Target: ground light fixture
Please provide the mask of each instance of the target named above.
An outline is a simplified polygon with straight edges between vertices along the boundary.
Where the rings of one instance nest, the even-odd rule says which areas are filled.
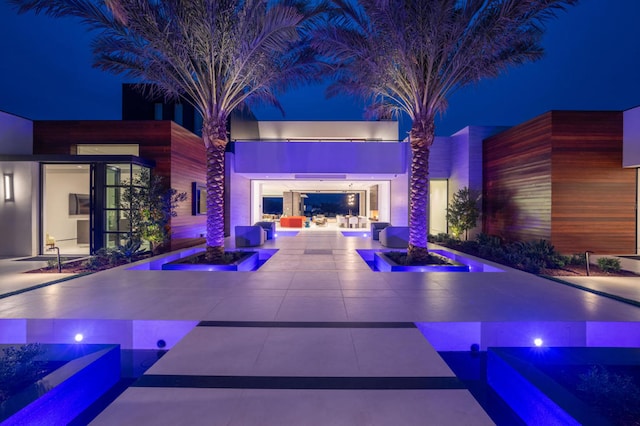
[[[543,345],[543,341],[542,339],[538,337],[533,340],[534,345],[537,347],[541,347]]]
[[[74,337],[75,342],[79,342],[78,343],[83,341],[84,337],[82,333],[76,333]]]
[[[3,176],[4,199],[4,201],[14,201],[14,191],[13,178],[13,174],[8,173],[4,173]]]

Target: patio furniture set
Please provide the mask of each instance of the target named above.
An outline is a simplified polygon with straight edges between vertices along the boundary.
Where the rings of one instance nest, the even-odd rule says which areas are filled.
[[[276,223],[271,221],[262,221],[250,226],[235,226],[235,239],[236,247],[250,247],[261,246],[268,240],[274,238],[276,230]],[[409,239],[409,227],[405,226],[393,226],[387,222],[372,222],[370,226],[371,234],[371,238],[375,241],[379,241],[382,246],[392,248],[407,248]],[[294,221],[297,225],[300,222]],[[297,217],[299,221],[301,217]]]

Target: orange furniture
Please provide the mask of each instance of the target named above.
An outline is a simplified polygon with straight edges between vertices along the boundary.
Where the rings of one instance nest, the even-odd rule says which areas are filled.
[[[306,217],[304,216],[290,216],[286,217],[281,217],[280,219],[280,223],[281,227],[283,227],[302,228],[305,221],[306,221]]]

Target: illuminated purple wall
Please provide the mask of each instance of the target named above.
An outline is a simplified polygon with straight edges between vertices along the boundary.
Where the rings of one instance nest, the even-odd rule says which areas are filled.
[[[366,174],[399,174],[407,172],[407,143],[394,142],[235,142],[235,173],[333,173]]]

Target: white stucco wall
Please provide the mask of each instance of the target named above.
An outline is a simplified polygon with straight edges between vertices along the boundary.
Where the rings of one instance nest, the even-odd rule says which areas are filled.
[[[388,199],[390,200],[390,223],[395,226],[407,226],[409,217],[409,172],[402,174],[397,174],[390,182],[390,195]],[[411,156],[410,149],[407,149],[407,164],[410,164],[410,160]],[[381,216],[380,221],[385,221]],[[378,197],[383,197],[380,193]]]
[[[450,183],[450,193],[452,194],[462,188],[468,187],[482,192],[483,183],[482,168],[482,147],[484,139],[505,129],[507,127],[485,126],[468,126],[456,133],[450,137],[451,149],[451,162],[449,179]]]
[[[33,153],[33,121],[0,111],[0,155],[28,155]]]
[[[430,150],[429,161],[429,177],[432,179],[448,179],[451,173],[451,137],[436,137]],[[408,165],[410,169],[410,162],[411,156],[409,155]]]
[[[388,181],[378,183],[378,220],[382,222],[391,222],[391,202],[390,198],[391,188],[391,183],[392,182]]]
[[[4,192],[0,198],[0,256],[31,256],[37,254],[38,220],[37,221],[38,203],[37,191],[39,180],[39,164],[34,162],[0,162],[0,176],[6,173],[12,174],[14,181],[14,201],[4,201]]]
[[[229,200],[230,204],[229,208],[230,232],[231,241],[235,241],[235,225],[252,225],[251,218],[251,180],[243,176],[236,173],[234,167],[235,162],[233,153],[226,153],[226,166],[230,172],[230,183],[231,192]]]
[[[623,112],[623,167],[640,167],[640,106]]]

